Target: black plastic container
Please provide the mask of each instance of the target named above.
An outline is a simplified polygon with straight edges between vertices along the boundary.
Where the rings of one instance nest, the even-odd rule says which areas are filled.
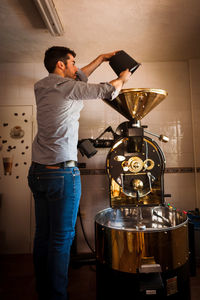
[[[193,258],[194,255],[195,257],[196,266],[200,266],[200,212],[198,208],[195,208],[195,210],[189,210],[187,214],[188,216],[189,222],[191,227],[193,224],[194,243],[194,248],[192,252],[190,248],[190,254]],[[189,234],[189,238],[192,238],[192,230],[190,230]]]
[[[132,73],[140,66],[140,65],[141,64],[136,61],[124,51],[122,50],[118,52],[113,56],[112,56],[109,63],[111,67],[118,76],[123,71],[127,69]]]

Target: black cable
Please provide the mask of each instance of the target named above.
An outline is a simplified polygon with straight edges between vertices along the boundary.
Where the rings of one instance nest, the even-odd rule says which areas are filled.
[[[89,248],[94,255],[95,253],[95,251],[92,247],[88,241],[84,228],[81,214],[80,207],[79,205],[79,211],[78,215],[80,219],[80,222],[84,238]]]
[[[115,133],[110,125],[108,128],[107,128],[95,139],[93,140],[95,141],[99,139],[101,138],[99,137],[102,137],[106,132],[110,132],[114,135],[112,136],[115,137]]]

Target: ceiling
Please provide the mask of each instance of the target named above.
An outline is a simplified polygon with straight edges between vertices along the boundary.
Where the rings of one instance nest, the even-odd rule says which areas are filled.
[[[84,63],[88,62],[99,54],[122,49],[124,50],[138,61],[142,62],[161,61],[176,61],[200,58],[200,0],[54,0],[54,2],[66,33],[61,37],[54,37],[50,35],[43,22],[33,0],[0,0],[0,20],[1,24],[0,37],[0,62],[41,62],[45,50],[54,45],[66,46],[74,50],[77,54],[77,61]]]

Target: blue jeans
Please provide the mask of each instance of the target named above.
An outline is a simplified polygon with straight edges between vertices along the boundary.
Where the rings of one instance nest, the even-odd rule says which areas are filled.
[[[70,256],[70,249],[75,233],[75,228],[81,192],[81,188],[80,173],[78,167],[71,167],[55,169],[48,169],[41,165],[32,165],[29,171],[28,180],[35,202],[35,209],[36,227],[34,243],[33,256],[36,281],[36,289],[41,300],[67,300],[68,269]]]

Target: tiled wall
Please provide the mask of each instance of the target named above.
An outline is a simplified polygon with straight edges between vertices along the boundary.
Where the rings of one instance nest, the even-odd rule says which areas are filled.
[[[148,130],[154,133],[167,135],[170,139],[169,144],[162,144],[156,140],[165,153],[167,164],[167,168],[183,168],[188,168],[191,172],[177,173],[165,173],[165,192],[172,194],[171,199],[166,199],[175,206],[182,209],[193,209],[200,206],[199,198],[200,192],[199,187],[200,177],[199,173],[194,172],[194,167],[200,167],[200,160],[199,155],[200,151],[199,132],[199,115],[200,106],[199,102],[200,90],[199,84],[200,72],[200,60],[193,60],[189,62],[162,62],[142,63],[142,65],[134,74],[125,87],[146,88],[154,88],[165,89],[168,93],[167,98],[156,108],[145,117],[142,121],[142,125],[148,125]],[[19,64],[0,64],[0,105],[33,105],[34,109],[34,103],[33,83],[47,74],[42,64]],[[109,206],[108,187],[107,175],[82,175],[82,187],[81,210],[86,233],[92,244],[94,244],[94,217],[97,211]],[[114,130],[121,123],[126,119],[116,112],[101,100],[87,100],[85,104],[84,108],[81,114],[79,134],[80,138],[97,137],[107,126],[112,126]],[[105,169],[105,161],[108,149],[99,149],[98,154],[89,160],[79,155],[79,162],[86,162],[88,169]],[[101,82],[111,80],[116,76],[106,63],[97,70],[91,75],[90,82]],[[30,226],[31,238],[29,235],[30,243],[29,247],[21,241],[20,252],[27,252],[31,251],[31,243],[34,230],[34,225],[33,202],[26,208],[31,211],[31,219],[27,226]],[[88,249],[84,241],[78,220],[77,224],[78,232],[78,251],[83,251],[87,253]],[[15,211],[11,209],[8,213],[11,219],[13,215],[21,217],[20,211],[23,200]],[[0,207],[0,216],[4,213],[3,196]],[[28,189],[25,177],[22,189]],[[111,138],[111,134],[105,134],[106,138]],[[7,249],[7,252],[13,252],[13,249]],[[12,201],[17,201],[13,196]]]
[[[31,157],[32,130],[34,94],[33,93],[32,85],[35,80],[32,64],[0,64],[0,108],[2,117],[0,121],[0,142],[2,145],[2,139],[7,140],[7,143],[3,144],[3,149],[0,153],[1,162],[0,163],[0,253],[25,253],[30,252],[31,236],[31,222],[32,218],[31,203],[31,195],[27,185],[27,179],[28,165],[30,165]],[[26,165],[21,160],[21,154],[19,151],[22,140],[14,140],[9,137],[10,126],[20,126],[24,129],[23,121],[18,117],[28,109],[29,111],[28,118],[29,131],[25,130],[25,134],[24,139],[30,140],[29,153],[26,152],[24,156],[24,161]],[[16,146],[16,150],[14,150],[13,171],[11,176],[4,176],[2,160],[2,153],[9,145]],[[6,138],[4,131],[8,128],[7,136]],[[7,122],[8,126],[4,128],[3,123]],[[15,112],[18,112],[18,116],[13,117]],[[17,180],[16,175],[20,177]],[[20,167],[22,163],[23,168]]]

